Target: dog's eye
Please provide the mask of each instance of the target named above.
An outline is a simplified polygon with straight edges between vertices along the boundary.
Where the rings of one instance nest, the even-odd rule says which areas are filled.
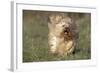
[[[65,25],[62,25],[63,28]]]

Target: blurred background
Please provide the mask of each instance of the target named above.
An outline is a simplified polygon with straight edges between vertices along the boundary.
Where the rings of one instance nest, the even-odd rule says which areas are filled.
[[[91,57],[91,14],[89,13],[82,13],[66,12],[58,12],[42,11],[37,11],[27,10],[23,10],[23,62],[31,62],[36,61],[34,62],[43,61],[52,61],[69,60],[81,60],[90,59]],[[48,39],[48,18],[50,14],[54,14],[57,13],[65,13],[63,14],[67,15],[73,19],[73,23],[74,23],[72,26],[73,30],[75,34],[76,43],[75,52],[74,54],[68,56],[62,57],[57,56],[49,54]]]

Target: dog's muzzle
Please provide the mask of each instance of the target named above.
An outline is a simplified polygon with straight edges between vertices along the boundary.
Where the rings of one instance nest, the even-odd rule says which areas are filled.
[[[65,30],[63,31],[68,33],[70,29],[67,27],[66,27],[63,29]]]

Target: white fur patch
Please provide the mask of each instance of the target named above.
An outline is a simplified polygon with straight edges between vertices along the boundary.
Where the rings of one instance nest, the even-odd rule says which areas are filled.
[[[56,48],[57,42],[56,44],[57,40],[55,36],[51,38],[50,39],[50,45],[51,49],[49,49],[53,52],[57,51],[56,50]]]

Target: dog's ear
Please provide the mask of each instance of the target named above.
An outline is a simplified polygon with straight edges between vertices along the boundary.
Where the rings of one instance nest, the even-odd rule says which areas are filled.
[[[51,23],[50,18],[49,16],[47,20],[48,22],[48,26],[49,30],[52,28],[52,24]]]
[[[51,14],[49,17],[49,19],[50,23],[55,24],[59,23],[60,21],[63,17],[64,16],[59,13],[53,13],[55,14]]]
[[[50,31],[52,27],[52,24],[50,20],[50,16],[49,15],[47,20],[48,22],[48,27]]]
[[[53,16],[49,16],[48,19],[48,26],[49,30],[53,30],[55,26],[55,25],[54,21],[55,23],[54,18]]]

